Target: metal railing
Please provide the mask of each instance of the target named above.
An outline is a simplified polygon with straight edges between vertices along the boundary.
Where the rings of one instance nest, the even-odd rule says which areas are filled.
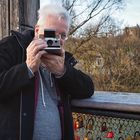
[[[140,140],[140,93],[109,92],[96,91],[95,93],[92,97],[88,99],[78,100],[73,100],[72,103],[73,119],[75,134],[75,140]]]

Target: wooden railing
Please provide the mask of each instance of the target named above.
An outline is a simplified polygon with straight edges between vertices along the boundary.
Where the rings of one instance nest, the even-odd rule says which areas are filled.
[[[108,92],[96,91],[94,95],[92,97],[88,99],[78,100],[72,100],[73,120],[75,132],[75,140],[140,140],[140,94],[138,93],[112,92]]]

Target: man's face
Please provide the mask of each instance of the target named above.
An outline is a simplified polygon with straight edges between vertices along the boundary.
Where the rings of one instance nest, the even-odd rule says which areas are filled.
[[[56,38],[57,36],[60,40],[62,46],[63,46],[67,37],[68,32],[69,28],[68,30],[68,24],[66,20],[58,18],[59,17],[52,16],[48,16],[46,20],[46,22],[44,26],[36,26],[35,35],[37,35],[37,36],[41,34],[42,36],[44,33],[44,29],[52,29],[56,31]]]

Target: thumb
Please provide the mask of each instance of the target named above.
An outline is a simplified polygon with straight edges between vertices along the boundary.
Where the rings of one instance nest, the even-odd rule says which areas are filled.
[[[61,48],[61,56],[65,58],[65,52],[64,48]]]

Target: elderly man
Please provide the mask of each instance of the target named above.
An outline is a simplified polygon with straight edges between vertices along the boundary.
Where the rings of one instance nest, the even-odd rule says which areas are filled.
[[[74,138],[72,120],[72,116],[70,108],[70,100],[75,98],[78,99],[87,98],[93,95],[94,91],[94,87],[92,81],[89,76],[78,70],[74,68],[76,61],[70,53],[66,52],[63,47],[67,37],[69,31],[70,21],[69,14],[63,7],[55,5],[47,5],[39,10],[39,18],[35,27],[34,31],[30,30],[20,33],[13,31],[11,36],[7,37],[0,41],[0,138],[3,140],[73,140]],[[60,49],[59,54],[53,54],[53,52],[47,52],[48,45],[44,37],[44,30],[50,30],[55,31],[55,36],[58,41],[60,45]]]

